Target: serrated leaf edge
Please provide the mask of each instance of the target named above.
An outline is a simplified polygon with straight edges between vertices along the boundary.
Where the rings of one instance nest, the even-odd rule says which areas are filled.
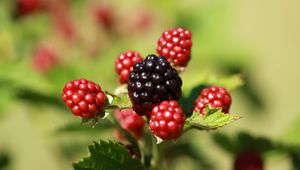
[[[193,112],[191,117],[190,117],[186,119],[186,123],[190,124],[192,128],[194,128],[202,130],[214,130],[225,126],[232,123],[233,122],[237,120],[242,118],[241,116],[230,114],[232,113],[225,113],[221,111],[222,109],[223,108],[219,108],[213,109],[209,108],[208,104],[205,109],[206,109],[207,114],[203,115],[197,112]],[[211,118],[211,115],[218,113],[218,112],[224,114],[222,115],[230,116],[231,121],[230,119],[228,122],[221,125],[214,125],[214,124],[210,127],[207,126],[209,125],[201,125],[198,121],[197,123],[193,122],[193,118],[194,120],[196,116],[200,120],[204,120],[208,118]],[[219,121],[213,123],[223,122],[219,120],[218,119],[218,117],[216,117],[217,120],[211,120],[213,121]],[[223,118],[224,120],[225,118],[225,117]],[[221,118],[219,118],[219,119],[223,119]]]

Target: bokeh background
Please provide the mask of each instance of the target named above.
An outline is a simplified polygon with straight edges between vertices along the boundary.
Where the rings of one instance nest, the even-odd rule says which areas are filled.
[[[193,35],[192,59],[183,77],[185,87],[189,87],[209,76],[241,74],[245,82],[243,87],[233,91],[233,101],[231,112],[240,114],[244,117],[233,124],[215,132],[191,132],[185,136],[196,146],[196,151],[205,155],[201,161],[214,164],[215,169],[226,170],[232,168],[234,156],[211,137],[218,133],[234,139],[240,132],[265,138],[272,142],[288,145],[300,145],[300,105],[299,100],[300,88],[300,0],[253,0],[249,1],[231,0],[205,0],[167,1],[155,0],[151,1],[131,0],[124,1],[110,0],[42,0],[41,4],[37,6],[37,0],[0,0],[0,169],[15,170],[72,170],[71,164],[87,154],[86,146],[92,142],[102,139],[115,139],[109,124],[105,121],[93,129],[88,125],[80,125],[80,120],[73,116],[60,100],[61,90],[65,82],[83,77],[101,84],[103,89],[113,91],[118,85],[118,79],[114,71],[114,61],[118,54],[129,49],[139,51],[144,57],[148,54],[155,53],[156,42],[162,31],[172,27],[181,26],[191,30]],[[263,154],[266,170],[296,169],[290,155],[276,150]],[[196,163],[187,158],[183,158],[176,162],[176,169],[196,169],[200,168]],[[24,7],[23,1],[29,1],[31,5]]]

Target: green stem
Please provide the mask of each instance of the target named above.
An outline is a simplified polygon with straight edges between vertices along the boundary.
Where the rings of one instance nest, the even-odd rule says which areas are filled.
[[[191,124],[186,122],[184,125],[183,129],[183,133],[185,133],[191,129],[193,128]]]
[[[150,169],[151,168],[151,164],[153,157],[153,148],[154,142],[153,144],[152,137],[153,137],[149,130],[145,130],[145,134],[142,143],[143,141],[143,149],[144,147],[143,152],[144,150],[143,158],[143,162],[146,168],[146,169]]]
[[[155,170],[158,168],[158,163],[160,159],[159,157],[160,155],[159,156],[158,145],[156,143],[156,139],[152,136],[151,140],[152,140],[153,145],[152,150],[153,154],[153,158],[152,169]]]
[[[136,151],[137,151],[139,155],[141,155],[141,151],[139,145],[137,141],[131,134],[121,127],[119,123],[116,119],[111,113],[107,118],[108,118],[108,119],[119,131],[131,144]]]

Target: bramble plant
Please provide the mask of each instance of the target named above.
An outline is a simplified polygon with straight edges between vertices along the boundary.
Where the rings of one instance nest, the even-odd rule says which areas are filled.
[[[220,81],[208,81],[205,87],[197,91],[198,98],[194,99],[191,96],[195,93],[194,89],[198,89],[198,86],[191,89],[182,87],[185,81],[180,76],[184,71],[191,57],[192,37],[191,31],[183,28],[176,28],[165,31],[159,39],[157,50],[159,56],[152,54],[143,59],[139,53],[134,51],[128,51],[119,55],[115,63],[115,70],[119,77],[120,87],[117,87],[114,93],[105,91],[96,83],[83,78],[66,83],[63,90],[62,99],[75,116],[81,116],[83,124],[91,120],[94,126],[103,119],[108,119],[114,125],[117,130],[119,141],[104,140],[93,144],[89,146],[90,155],[84,158],[73,166],[75,170],[131,169],[129,170],[154,169],[159,168],[159,162],[163,161],[159,157],[164,151],[157,149],[161,143],[169,141],[175,141],[172,145],[177,145],[176,141],[179,141],[183,134],[193,129],[200,130],[214,130],[224,126],[240,118],[240,116],[229,113],[229,109],[232,101],[229,91],[242,84],[239,76],[233,76],[226,80]],[[194,102],[189,101],[192,98]]]

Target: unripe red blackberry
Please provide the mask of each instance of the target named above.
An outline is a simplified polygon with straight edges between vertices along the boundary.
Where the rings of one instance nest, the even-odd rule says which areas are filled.
[[[137,139],[139,139],[143,133],[145,121],[142,117],[135,113],[133,109],[126,109],[122,110],[115,110],[115,116],[116,118],[119,122],[122,128],[128,131]],[[119,136],[122,140],[122,135],[119,134]]]
[[[157,49],[157,53],[167,58],[169,62],[173,64],[174,66],[178,66],[182,67],[186,66],[189,61],[191,57],[191,50],[192,44],[191,35],[191,31],[187,30],[183,28],[174,28],[163,32],[157,43],[158,43]]]
[[[97,22],[97,23],[102,25],[105,29],[109,30],[113,27],[115,23],[114,24],[115,20],[113,19],[115,19],[113,15],[114,10],[112,9],[108,6],[107,6],[99,5],[101,6],[97,6],[94,10],[94,15]]]
[[[229,93],[224,87],[216,86],[211,86],[211,87],[203,89],[201,92],[201,93],[197,99],[195,100],[194,111],[198,112],[203,115],[206,113],[205,109],[207,104],[211,108],[222,108],[222,112],[228,113],[231,103],[231,97]]]
[[[260,154],[257,153],[252,151],[246,151],[237,155],[234,162],[234,170],[263,170],[263,161],[260,155]]]
[[[16,18],[24,17],[25,16],[33,13],[41,9],[42,5],[42,1],[40,0],[17,0],[16,3],[16,9],[15,14],[14,14]]]
[[[51,69],[54,65],[58,64],[58,56],[56,52],[57,51],[55,51],[49,47],[44,45],[40,45],[36,50],[33,56],[32,61],[33,67],[38,71],[42,73],[46,72]]]
[[[130,73],[128,87],[128,94],[130,98],[133,105],[133,109],[140,115],[145,115],[150,116],[151,111],[154,106],[165,100],[178,100],[181,96],[181,91],[182,81],[177,72],[163,56],[158,57],[154,55],[148,55],[146,59],[135,64],[133,71]]]
[[[98,116],[103,114],[106,97],[105,93],[101,90],[101,86],[91,81],[89,81],[85,79],[81,79],[79,80],[75,80],[67,83],[64,88],[63,91],[62,98],[63,100],[66,104],[68,108],[70,108],[75,116],[79,116],[83,118],[90,118]]]
[[[151,114],[151,118],[149,124],[149,126],[152,132],[157,136],[164,140],[175,140],[181,136],[185,120],[185,116],[182,110],[179,106],[177,102],[173,100],[169,101],[164,101],[160,104],[154,107]]]
[[[139,53],[134,51],[127,51],[125,52],[120,54],[116,60],[115,63],[115,70],[119,76],[119,82],[122,84],[126,83],[128,80],[130,72],[133,70],[134,63],[135,64],[143,59]]]

